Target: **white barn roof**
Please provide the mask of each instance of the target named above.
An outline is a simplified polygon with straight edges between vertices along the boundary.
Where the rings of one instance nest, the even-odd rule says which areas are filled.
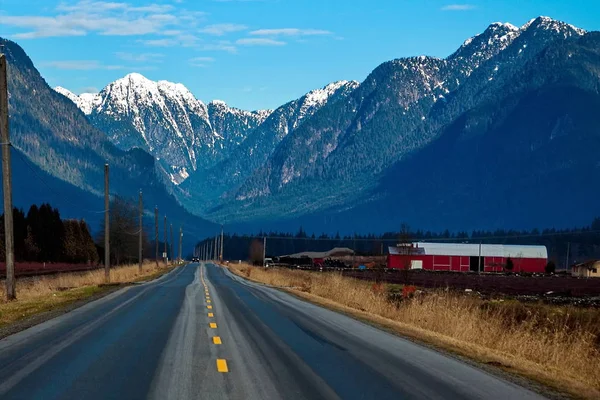
[[[545,246],[522,245],[481,244],[481,256],[489,257],[534,258],[547,258],[547,250]],[[411,254],[454,256],[479,256],[479,244],[447,243],[436,243],[418,242],[413,244],[413,248]],[[398,247],[389,247],[389,254],[402,254]]]

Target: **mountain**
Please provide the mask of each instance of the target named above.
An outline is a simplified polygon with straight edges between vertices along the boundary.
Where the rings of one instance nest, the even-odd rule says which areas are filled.
[[[72,101],[49,87],[22,48],[13,42],[5,39],[0,39],[8,64],[9,109],[11,142],[15,159],[13,173],[15,184],[15,206],[23,207],[56,198],[55,206],[65,213],[87,218],[103,210],[104,164],[110,164],[110,188],[111,194],[137,200],[139,189],[143,191],[145,204],[157,205],[161,212],[169,215],[173,223],[193,225],[199,237],[204,232],[215,230],[215,226],[185,211],[165,188],[160,171],[152,156],[139,149],[127,151],[120,150],[111,143],[106,134],[93,127],[85,116]]]
[[[380,65],[344,100],[324,107],[298,129],[284,138],[262,167],[258,168],[243,184],[232,199],[212,209],[208,217],[236,221],[257,221],[282,218],[319,221],[326,214],[343,216],[342,224],[352,224],[379,230],[390,221],[411,220],[417,226],[430,226],[437,215],[444,215],[436,222],[462,228],[478,225],[474,216],[468,216],[469,210],[482,207],[477,186],[470,186],[478,172],[487,170],[488,161],[483,157],[459,173],[449,176],[444,173],[455,169],[438,161],[451,130],[469,112],[476,113],[480,118],[468,120],[470,131],[482,132],[497,141],[510,136],[496,127],[493,123],[512,125],[506,120],[520,102],[530,98],[531,93],[552,90],[549,85],[565,85],[575,97],[571,102],[578,104],[594,86],[579,90],[582,83],[592,80],[593,73],[584,69],[574,77],[566,73],[573,63],[596,72],[600,64],[589,65],[592,60],[574,58],[579,46],[592,35],[570,25],[540,16],[519,28],[506,24],[494,23],[482,34],[468,40],[453,54],[445,59],[421,56],[394,60]],[[557,194],[551,190],[552,172],[561,169],[552,163],[528,164],[511,159],[512,163],[485,178],[490,182],[507,185],[521,180],[524,165],[534,169],[527,174],[546,177],[519,196],[531,208],[544,196],[551,197]],[[534,159],[541,137],[549,137],[556,126],[578,126],[585,116],[579,115],[576,120],[564,101],[547,122],[540,117],[537,124],[527,124],[529,130],[521,133],[524,137],[508,146],[519,146],[513,152],[528,160]],[[421,188],[425,182],[436,181],[445,189],[450,183],[466,196],[465,187],[476,192],[451,210],[447,210],[447,201],[456,191],[440,191],[429,185],[400,201],[397,196],[404,192],[404,179]],[[546,208],[538,205],[535,213],[512,219],[506,207],[500,217],[484,219],[491,224],[540,224],[541,214],[551,219],[558,211],[556,201]],[[570,135],[563,149],[581,149],[595,143],[596,130],[590,129],[581,135]],[[469,159],[469,154],[477,154],[482,143],[466,141],[459,154]],[[547,54],[559,46],[567,50],[556,55],[563,62],[550,64]],[[442,182],[430,176],[422,177],[424,170],[435,171],[446,179]],[[582,221],[591,218],[598,207],[587,207],[580,212],[588,214]],[[578,152],[568,152],[560,160],[577,159],[582,155]],[[452,158],[452,162],[463,165],[465,160]],[[520,114],[525,126],[528,116],[525,112]],[[495,147],[489,147],[488,157],[493,157]],[[543,101],[536,97],[530,108]],[[559,74],[545,67],[553,64]],[[441,150],[431,153],[432,145]],[[583,163],[594,163],[591,158]]]
[[[174,184],[180,184],[198,169],[204,170],[227,155],[244,140],[245,132],[254,129],[268,116],[270,111],[249,112],[229,107],[225,103],[217,101],[210,103],[208,107],[198,99],[183,85],[162,80],[157,82],[150,80],[138,73],[132,73],[109,84],[98,95],[84,94],[77,96],[62,87],[54,89],[70,99],[86,114],[93,125],[107,134],[112,143],[124,150],[139,148],[148,152],[155,157]]]
[[[181,185],[180,198],[186,206],[196,210],[204,210],[216,204],[233,191],[249,176],[262,165],[285,137],[303,124],[305,120],[309,119],[320,109],[328,104],[333,104],[340,100],[345,98],[358,86],[358,82],[352,81],[340,81],[329,84],[322,88],[313,90],[303,96],[284,105],[269,113],[262,123],[252,130],[243,132],[248,135],[229,157],[220,162],[203,174],[197,174]]]
[[[160,90],[160,81],[137,86],[130,82],[119,93],[131,93],[111,98],[107,93],[86,99],[57,88],[87,113],[90,122],[109,133],[110,139],[124,149],[145,148],[159,161],[155,168],[170,180],[167,188],[186,208],[209,219],[245,229],[304,225],[304,229],[334,231],[397,230],[400,222],[431,229],[487,229],[495,227],[570,226],[586,222],[600,213],[600,207],[591,202],[600,192],[592,183],[600,178],[596,153],[600,145],[594,108],[598,105],[599,35],[547,17],[538,17],[519,27],[506,23],[493,23],[480,34],[466,40],[455,52],[445,58],[422,56],[395,59],[379,65],[361,83],[340,81],[313,91],[272,111],[244,112],[216,100],[205,106],[187,91]],[[566,204],[575,206],[568,212],[563,212]]]

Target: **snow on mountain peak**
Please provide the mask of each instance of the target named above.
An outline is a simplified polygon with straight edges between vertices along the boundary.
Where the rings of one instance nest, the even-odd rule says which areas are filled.
[[[226,102],[222,100],[214,99],[216,100],[212,100],[209,104],[211,104],[217,106],[227,106]]]
[[[99,102],[99,97],[98,93],[83,93],[78,96],[64,87],[58,86],[53,89],[57,92],[65,96],[75,104],[84,114],[89,115],[95,103]]]
[[[519,30],[524,31],[533,26],[540,29],[546,30],[550,30],[558,33],[563,32],[565,36],[565,38],[573,35],[574,34],[579,36],[583,35],[587,32],[582,29],[561,21],[545,16],[539,16],[539,17],[532,19],[525,24]]]
[[[354,89],[360,84],[355,81],[350,81],[342,80],[340,81],[333,82],[327,85],[322,88],[313,90],[308,93],[305,97],[305,101],[304,102],[308,107],[316,105],[322,105],[333,95],[340,89],[345,87],[349,89]]]

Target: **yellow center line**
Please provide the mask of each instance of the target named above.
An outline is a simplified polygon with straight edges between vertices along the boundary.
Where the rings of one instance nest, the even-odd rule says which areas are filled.
[[[212,309],[212,305],[208,305],[207,307],[208,309]]]
[[[221,373],[229,372],[228,369],[227,363],[225,359],[217,359],[216,363],[218,372],[223,372]]]
[[[213,316],[214,318],[214,314],[211,312],[212,313],[208,313],[208,317],[212,318]]]
[[[213,336],[213,342],[215,345],[219,345],[222,344],[221,338],[219,336],[215,336],[214,338]]]
[[[210,328],[215,329],[217,328],[217,324],[215,323],[211,323],[209,324]]]
[[[211,303],[211,300],[209,299],[207,299],[207,303]]]

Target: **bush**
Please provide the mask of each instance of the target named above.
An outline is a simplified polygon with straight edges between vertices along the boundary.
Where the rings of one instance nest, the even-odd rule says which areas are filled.
[[[554,261],[550,260],[545,267],[545,271],[547,274],[551,274],[555,273],[556,269],[556,265],[555,265]]]

